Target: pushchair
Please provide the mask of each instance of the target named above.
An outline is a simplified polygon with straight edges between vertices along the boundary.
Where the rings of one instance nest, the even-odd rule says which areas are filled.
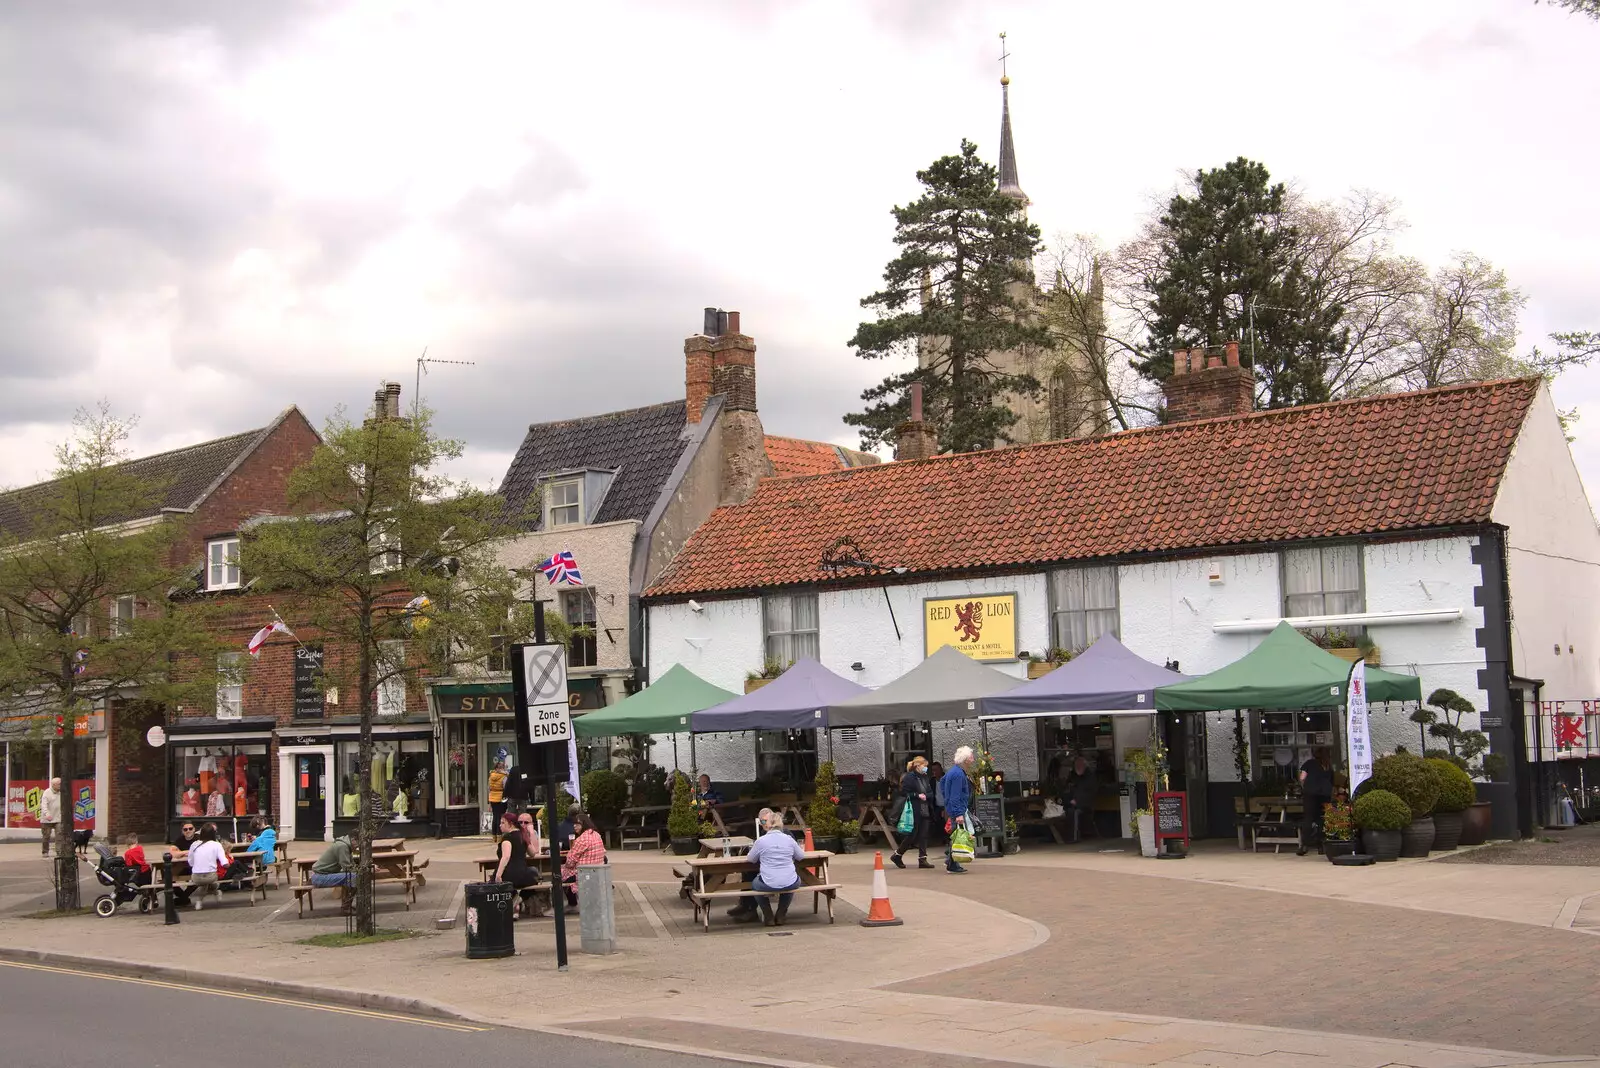
[[[98,916],[105,917],[113,916],[121,904],[137,900],[140,913],[148,913],[153,905],[151,895],[142,892],[138,879],[138,869],[131,867],[108,845],[101,843],[94,846],[100,858],[95,870],[95,877],[100,884],[111,889],[110,893],[98,896],[93,906]]]

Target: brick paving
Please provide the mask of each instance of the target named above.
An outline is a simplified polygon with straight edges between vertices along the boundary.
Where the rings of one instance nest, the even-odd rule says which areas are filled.
[[[1547,829],[1531,840],[1499,842],[1458,855],[1439,858],[1435,863],[1464,864],[1492,864],[1593,867],[1600,864],[1600,826],[1591,824],[1565,829]]]
[[[1600,1037],[1591,1026],[1600,1011],[1600,939],[1581,932],[1167,879],[1072,869],[1032,869],[991,860],[963,878],[942,878],[938,890],[1003,907],[1047,925],[1051,939],[1022,955],[898,984],[893,990],[979,999],[1252,1024],[1564,1055],[1600,1053]],[[934,956],[951,932],[929,932],[928,952]]]

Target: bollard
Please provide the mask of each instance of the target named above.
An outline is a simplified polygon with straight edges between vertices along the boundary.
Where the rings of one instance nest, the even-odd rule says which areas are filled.
[[[577,879],[580,922],[580,948],[584,953],[608,954],[616,952],[616,931],[614,911],[612,874],[608,864],[579,865]]]
[[[177,910],[173,885],[173,858],[171,852],[164,852],[162,864],[162,874],[165,903],[165,925],[177,924],[181,922]]]

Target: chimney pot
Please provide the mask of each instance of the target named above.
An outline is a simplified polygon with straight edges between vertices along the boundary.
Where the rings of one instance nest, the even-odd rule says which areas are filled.
[[[1226,342],[1216,354],[1201,346],[1175,351],[1173,371],[1164,388],[1168,422],[1175,422],[1241,415],[1253,410],[1255,380],[1252,371],[1239,365],[1238,342]]]
[[[1225,344],[1225,366],[1236,367],[1240,366],[1239,342],[1235,341],[1230,341]]]
[[[718,309],[711,307],[704,308],[703,328],[702,332],[705,336],[712,337],[718,336]]]
[[[726,313],[727,332],[733,334],[737,334],[741,333],[740,315],[739,311],[730,311]]]
[[[728,334],[729,321],[727,312],[719,310],[717,313],[717,324],[716,336],[720,337]]]

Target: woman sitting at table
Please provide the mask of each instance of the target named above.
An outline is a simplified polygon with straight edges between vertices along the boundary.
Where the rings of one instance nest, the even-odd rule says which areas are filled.
[[[252,836],[249,841],[250,851],[262,853],[261,861],[266,867],[276,863],[277,836],[275,830],[264,817],[258,816],[252,821],[251,828]]]
[[[540,843],[535,827],[533,815],[529,812],[517,813],[508,811],[502,815],[501,824],[502,837],[498,845],[498,861],[492,882],[510,882],[521,895],[520,915],[531,915],[533,910],[532,888],[538,885],[539,878],[535,859],[532,863],[529,858],[537,858],[540,851]]]
[[[762,833],[746,857],[757,864],[758,870],[752,886],[755,891],[791,891],[780,894],[777,912],[774,918],[770,897],[757,897],[765,926],[784,925],[793,896],[793,892],[801,883],[795,863],[805,857],[802,846],[783,829],[782,814],[769,813],[762,822]]]
[[[563,886],[568,904],[575,909],[577,905],[576,883],[579,866],[603,864],[607,862],[605,847],[591,816],[581,810],[571,809],[568,814],[573,826],[573,838],[562,865]]]

